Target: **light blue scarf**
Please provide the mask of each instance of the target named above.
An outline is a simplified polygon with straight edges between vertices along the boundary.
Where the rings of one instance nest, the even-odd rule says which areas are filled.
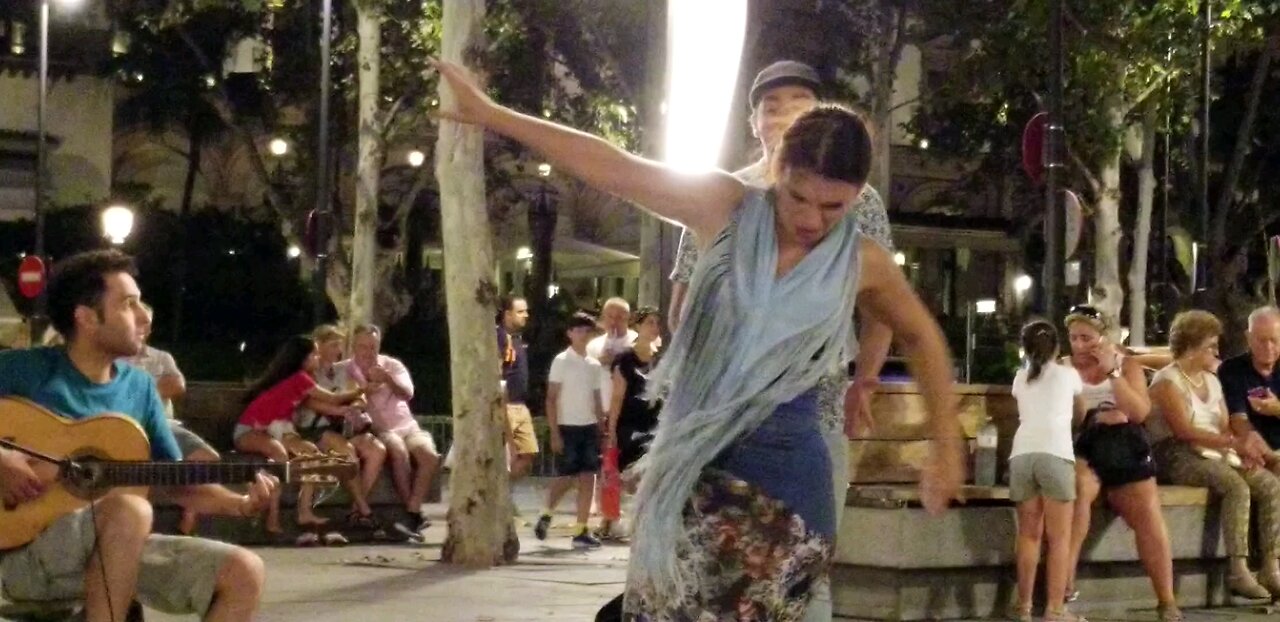
[[[664,608],[683,594],[700,589],[698,569],[680,564],[678,556],[691,546],[681,516],[704,468],[729,445],[756,429],[778,406],[813,388],[821,378],[845,358],[858,279],[858,242],[861,237],[850,212],[793,270],[776,279],[778,254],[773,197],[768,193],[750,189],[732,221],[703,255],[694,272],[686,316],[649,383],[651,397],[667,389],[654,441],[637,468],[643,474],[635,500],[634,541],[628,579],[650,607]]]

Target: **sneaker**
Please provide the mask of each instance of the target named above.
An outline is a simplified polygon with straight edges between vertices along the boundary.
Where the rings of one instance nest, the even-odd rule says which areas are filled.
[[[572,539],[572,545],[574,549],[589,549],[600,548],[602,545],[601,541],[592,535],[585,529]]]
[[[350,543],[349,541],[344,535],[337,531],[331,531],[324,534],[321,539],[322,543],[327,546],[344,546]]]
[[[552,517],[550,514],[542,514],[539,518],[534,528],[535,537],[540,540],[545,540],[551,523]]]
[[[420,532],[424,531],[433,525],[432,520],[424,514],[419,513],[416,517],[417,524],[415,526],[415,531]]]
[[[305,531],[298,535],[295,541],[295,545],[301,547],[310,547],[318,545],[320,541],[318,534],[313,531]]]
[[[1079,598],[1081,592],[1073,586],[1067,588],[1064,600],[1068,603],[1076,602]]]
[[[414,542],[424,542],[425,538],[422,532],[431,525],[430,520],[420,514],[411,514],[404,520],[395,522],[394,525],[395,530]]]

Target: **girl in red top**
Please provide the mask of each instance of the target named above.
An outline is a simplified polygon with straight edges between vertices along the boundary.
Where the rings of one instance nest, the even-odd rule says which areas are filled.
[[[240,452],[260,455],[277,462],[287,461],[290,456],[319,453],[317,447],[299,436],[292,423],[293,412],[300,404],[312,408],[319,404],[360,407],[363,389],[334,393],[319,387],[311,375],[319,365],[318,348],[309,336],[296,336],[289,339],[279,350],[265,372],[249,389],[245,397],[247,405],[235,428],[233,445]],[[317,516],[312,509],[314,485],[303,484],[299,493],[297,523],[303,531],[297,544],[309,545],[318,543],[320,528],[328,521]],[[277,488],[264,528],[273,536],[282,533],[279,517],[279,495]],[[339,543],[345,541],[339,533],[326,534],[326,542]]]

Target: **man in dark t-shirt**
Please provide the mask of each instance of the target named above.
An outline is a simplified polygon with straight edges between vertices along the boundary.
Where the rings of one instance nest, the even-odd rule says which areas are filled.
[[[510,461],[510,476],[514,479],[524,476],[529,472],[534,457],[539,451],[530,411],[527,406],[529,378],[527,347],[521,336],[529,317],[527,300],[520,297],[506,297],[501,302],[496,332],[505,392],[506,410],[510,435],[508,446]]]
[[[1280,446],[1280,384],[1280,368],[1276,365],[1280,357],[1280,311],[1273,307],[1262,307],[1250,313],[1247,332],[1249,351],[1223,362],[1218,371],[1228,409],[1232,431],[1239,436],[1250,437],[1258,452],[1265,458],[1268,468],[1274,472],[1280,472],[1280,459],[1275,452]],[[1262,448],[1260,441],[1265,441],[1266,446]]]

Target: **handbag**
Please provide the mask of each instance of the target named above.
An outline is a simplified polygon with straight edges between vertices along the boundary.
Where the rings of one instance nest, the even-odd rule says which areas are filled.
[[[1114,410],[1114,405],[1105,401],[1097,407],[1088,410],[1084,420],[1083,429],[1076,443],[1076,452],[1088,461],[1093,468],[1099,471],[1116,471],[1140,468],[1150,463],[1151,457],[1151,447],[1144,428],[1140,424],[1130,423],[1115,425],[1108,425],[1097,423],[1096,419],[1099,413]]]

